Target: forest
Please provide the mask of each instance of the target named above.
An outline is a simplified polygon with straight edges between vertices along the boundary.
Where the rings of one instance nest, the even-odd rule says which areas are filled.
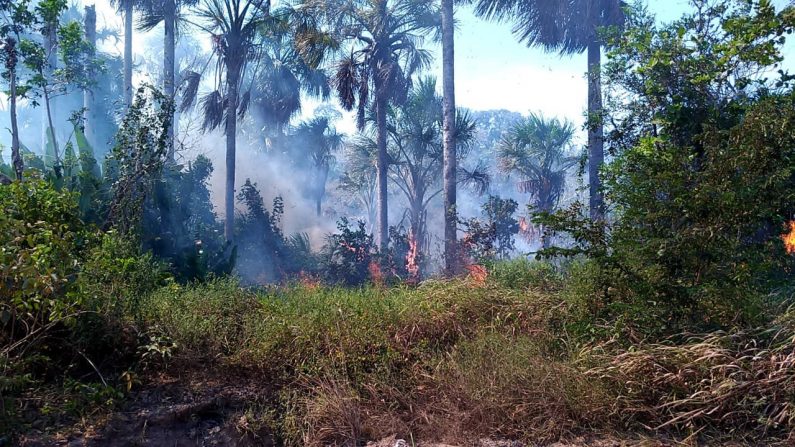
[[[795,441],[795,76],[787,70],[795,57],[789,38],[795,28],[795,2],[767,0],[645,0],[98,0],[0,0],[0,446],[609,446],[792,445]],[[531,85],[530,98],[551,95],[582,113],[579,120],[529,104],[522,110],[472,108],[471,73],[495,73],[459,56],[473,36],[488,41],[483,23],[503,29],[525,50],[584,61],[574,81],[583,94],[554,90],[556,85]],[[495,82],[478,84],[476,93],[492,99],[525,93]],[[656,13],[671,6],[677,17],[661,20]]]

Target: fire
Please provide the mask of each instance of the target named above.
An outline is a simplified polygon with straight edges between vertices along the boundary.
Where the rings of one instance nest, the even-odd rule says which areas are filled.
[[[473,280],[475,284],[481,287],[485,285],[488,276],[488,272],[486,268],[482,265],[476,264],[470,264],[465,266],[465,268],[469,274],[468,276]]]
[[[368,265],[368,270],[371,279],[374,285],[381,288],[384,284],[383,274],[379,265],[377,261],[371,261]]]
[[[527,221],[527,220],[523,215],[521,218],[520,216],[518,223],[520,232],[525,233],[529,232],[531,229],[530,225]]]
[[[316,277],[315,277],[310,274],[308,274],[302,270],[299,273],[299,282],[302,286],[308,290],[317,290],[320,286],[320,280]]]
[[[533,225],[526,217],[523,216],[518,219],[519,235],[523,237],[526,241],[532,241],[539,236],[538,228]]]
[[[418,261],[419,256],[418,245],[415,235],[411,232],[409,232],[408,239],[409,249],[406,256],[406,266],[409,276],[409,281],[417,283],[419,279],[420,267]]]
[[[788,224],[789,231],[781,236],[782,241],[784,242],[785,248],[788,254],[795,254],[795,220],[791,220]]]

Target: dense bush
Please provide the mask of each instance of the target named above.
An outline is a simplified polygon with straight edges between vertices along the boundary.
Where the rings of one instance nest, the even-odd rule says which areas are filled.
[[[45,181],[32,179],[23,183],[17,182],[0,187],[0,295],[0,343],[3,347],[2,356],[11,355],[25,343],[32,342],[58,323],[74,317],[81,311],[82,296],[74,293],[74,284],[88,248],[95,237],[79,218],[79,210],[73,194],[56,190]]]
[[[574,245],[546,250],[547,256],[584,254],[595,262],[589,273],[595,294],[586,299],[596,318],[624,322],[640,335],[655,336],[696,329],[703,330],[760,324],[769,295],[790,280],[794,257],[788,255],[780,239],[794,213],[795,169],[795,100],[786,74],[770,80],[754,76],[781,61],[782,34],[792,31],[795,21],[790,9],[778,13],[767,1],[742,7],[729,4],[705,5],[700,12],[659,28],[649,18],[635,11],[628,19],[628,28],[613,39],[609,61],[605,69],[613,99],[609,110],[613,119],[608,140],[616,157],[603,171],[605,196],[612,208],[608,221],[595,224],[585,217],[578,204],[552,215],[542,214],[536,219],[550,230],[568,234]]]

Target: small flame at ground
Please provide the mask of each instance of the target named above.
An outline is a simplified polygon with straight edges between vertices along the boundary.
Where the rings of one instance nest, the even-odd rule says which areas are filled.
[[[371,279],[373,283],[376,287],[381,287],[384,285],[384,281],[383,274],[379,265],[377,261],[371,261],[368,266],[368,270]]]
[[[412,232],[409,232],[408,239],[409,248],[406,257],[406,266],[409,276],[409,282],[417,282],[419,278],[420,267],[418,261],[419,252],[418,251],[418,244],[416,238]]]
[[[784,243],[786,250],[788,254],[795,254],[795,220],[788,222],[789,232],[781,235],[781,238]]]
[[[468,271],[468,275],[473,281],[477,286],[485,286],[488,276],[488,272],[486,268],[482,265],[476,264],[465,265],[465,269]]]

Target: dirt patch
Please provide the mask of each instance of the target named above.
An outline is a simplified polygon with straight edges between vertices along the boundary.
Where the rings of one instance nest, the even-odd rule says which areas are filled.
[[[271,433],[254,430],[240,423],[240,413],[248,406],[260,401],[268,394],[266,389],[258,386],[249,378],[228,371],[222,374],[210,375],[200,372],[176,376],[163,373],[147,379],[145,384],[131,395],[129,400],[122,409],[93,424],[84,423],[77,427],[50,435],[30,434],[19,442],[22,447],[56,446],[115,447],[159,446],[180,447],[211,446],[265,446],[274,445]]]

